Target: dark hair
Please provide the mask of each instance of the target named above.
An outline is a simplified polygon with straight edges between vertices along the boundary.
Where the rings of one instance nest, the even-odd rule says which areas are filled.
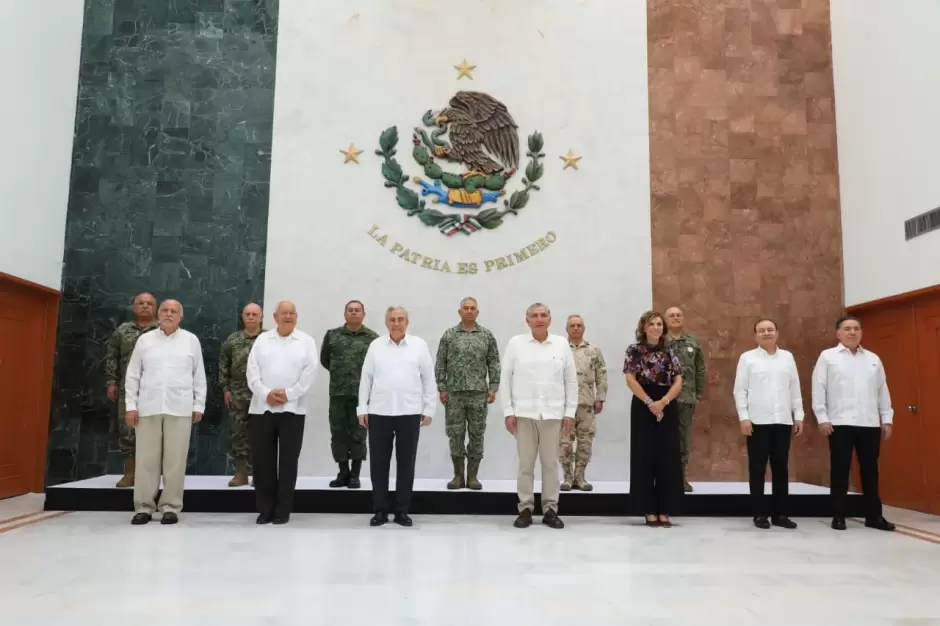
[[[757,333],[757,327],[760,323],[765,322],[771,322],[774,326],[775,331],[780,329],[777,323],[774,319],[767,317],[761,317],[757,319],[754,325],[754,332]]]
[[[365,312],[365,307],[363,303],[361,301],[357,300],[350,300],[345,304],[344,309],[344,313],[348,308],[350,304],[358,303],[362,308],[364,314]]]
[[[665,349],[666,345],[665,318],[657,311],[646,311],[640,318],[636,330],[636,340],[638,344],[645,345],[647,342],[645,327],[654,319],[659,318],[663,324],[664,332],[655,348],[660,349]]]
[[[840,330],[843,324],[848,321],[854,321],[858,323],[861,328],[862,324],[861,320],[857,317],[850,315],[846,315],[839,318],[836,323],[836,331]]]

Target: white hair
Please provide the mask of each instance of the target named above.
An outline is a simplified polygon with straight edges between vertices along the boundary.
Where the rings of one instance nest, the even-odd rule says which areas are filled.
[[[405,319],[408,320],[409,316],[407,309],[405,307],[398,305],[389,306],[386,310],[386,317],[392,312],[397,310],[401,310],[404,314]]]

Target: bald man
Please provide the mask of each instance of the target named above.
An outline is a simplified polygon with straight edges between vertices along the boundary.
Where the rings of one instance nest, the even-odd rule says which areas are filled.
[[[249,411],[249,431],[251,439],[258,524],[288,524],[291,515],[307,407],[307,395],[315,379],[318,361],[315,343],[311,336],[296,328],[298,315],[294,303],[283,301],[277,305],[274,315],[277,328],[261,333],[250,352],[247,365],[247,383],[252,395]]]
[[[118,433],[118,446],[124,458],[124,474],[115,485],[119,488],[129,488],[135,485],[135,430],[127,426],[125,419],[126,410],[124,396],[124,381],[127,369],[135,344],[141,335],[157,328],[156,317],[157,304],[154,296],[148,292],[136,295],[133,301],[133,312],[135,320],[121,323],[113,333],[108,343],[105,361],[105,382],[107,395],[110,401],[117,402],[116,424],[114,428]]]
[[[180,327],[183,316],[183,307],[177,300],[165,300],[158,309],[159,329],[142,335],[136,345],[128,366],[125,383],[126,424],[136,429],[137,476],[134,491],[134,525],[148,524],[158,507],[162,515],[161,524],[175,524],[181,511],[190,438],[193,425],[201,420],[205,407],[207,385],[200,343],[196,336]],[[159,503],[154,503],[162,474],[164,484]]]
[[[235,475],[228,484],[230,488],[249,485],[249,466],[251,455],[248,427],[248,414],[252,395],[247,383],[247,365],[248,357],[256,339],[262,331],[262,310],[260,306],[251,302],[242,309],[241,317],[244,328],[229,335],[221,346],[219,362],[219,382],[223,393],[224,401],[231,417],[231,444],[230,455],[235,465]]]

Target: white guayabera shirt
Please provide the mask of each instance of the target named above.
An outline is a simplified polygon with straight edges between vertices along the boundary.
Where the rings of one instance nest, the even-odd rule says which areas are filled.
[[[748,420],[757,425],[770,425],[775,424],[792,425],[794,420],[802,422],[805,418],[796,363],[791,352],[778,348],[772,355],[761,347],[742,353],[739,359],[733,390],[737,411],[740,421]]]

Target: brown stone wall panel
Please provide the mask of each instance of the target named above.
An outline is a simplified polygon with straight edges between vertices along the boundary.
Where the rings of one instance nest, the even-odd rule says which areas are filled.
[[[781,325],[781,344],[797,356],[808,411],[809,376],[820,350],[832,344],[832,324],[842,310],[841,233],[828,0],[648,0],[648,13],[654,306],[661,310],[674,303],[684,307],[689,329],[700,337],[709,367],[708,388],[693,425],[691,478],[701,480],[745,480],[746,458],[731,393],[738,355],[753,346],[754,318],[768,314]],[[791,472],[796,480],[827,481],[828,456],[826,444],[811,419],[806,434],[794,444]]]

